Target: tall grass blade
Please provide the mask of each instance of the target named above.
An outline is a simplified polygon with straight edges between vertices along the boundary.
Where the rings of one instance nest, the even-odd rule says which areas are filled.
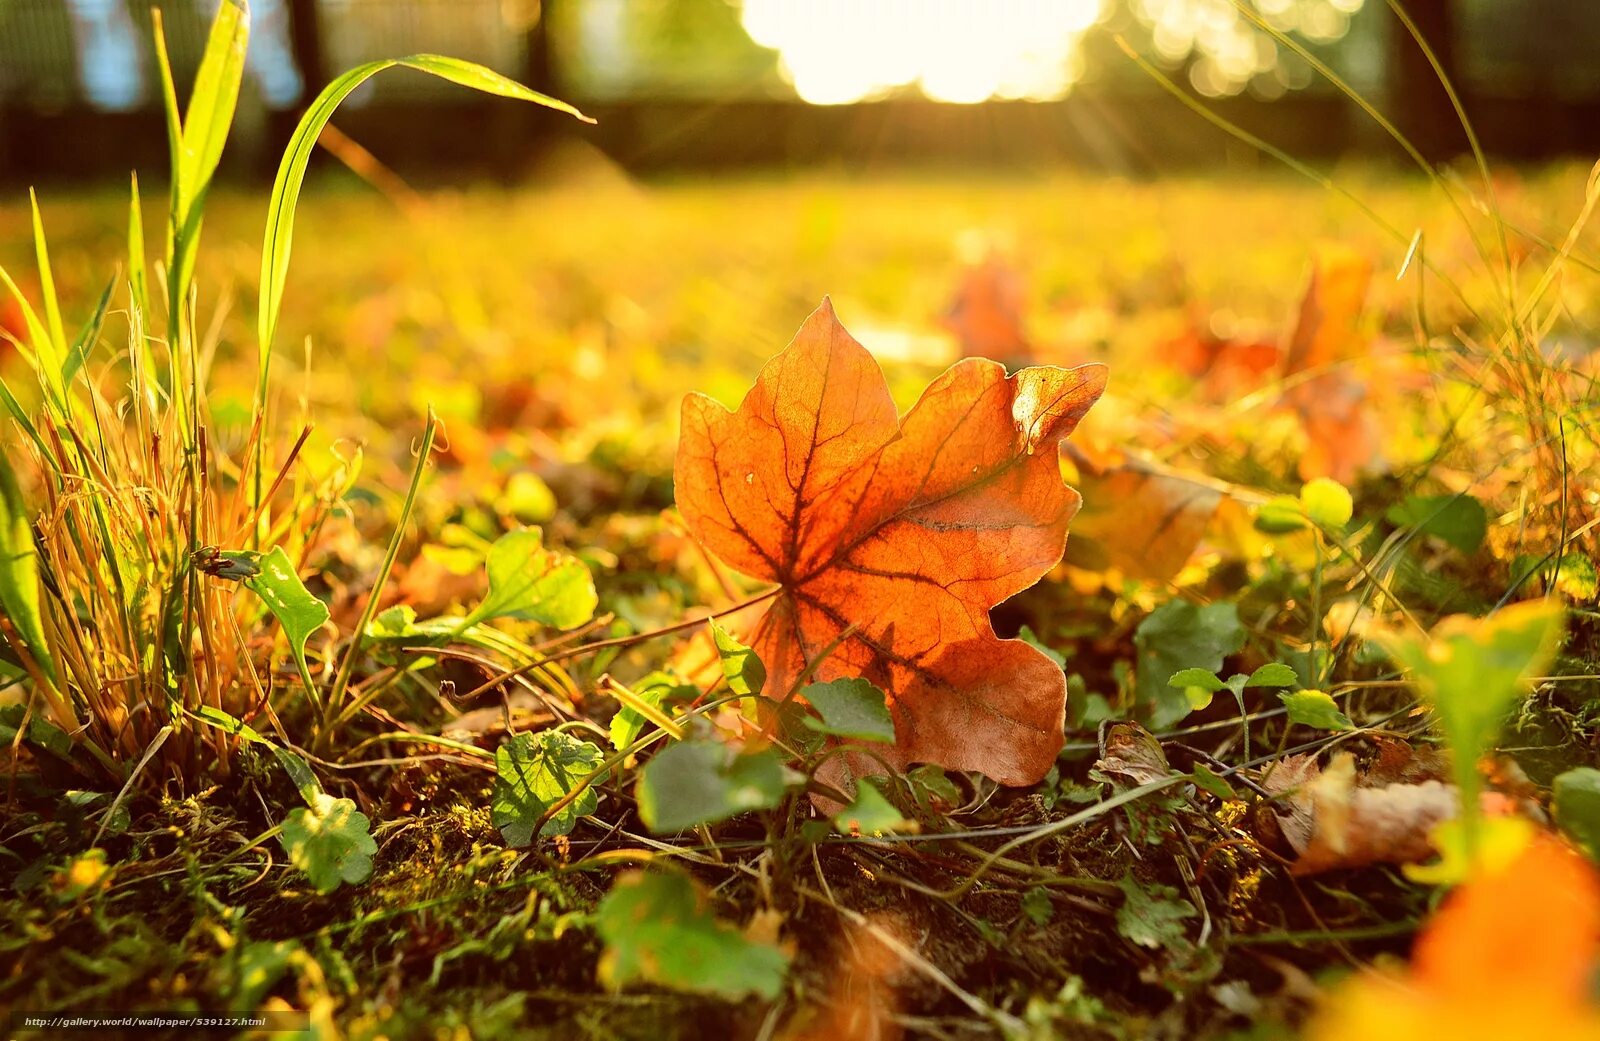
[[[169,164],[174,180],[173,189],[176,190],[176,183],[181,163],[182,118],[166,44],[163,16],[159,8],[155,6],[151,11],[153,42],[162,94],[163,106],[169,149]],[[170,268],[172,244],[169,240],[167,260]]]
[[[30,188],[30,199],[37,270],[47,325],[49,356],[40,355],[42,360],[51,366],[46,378],[53,380],[58,390],[61,390],[62,370],[66,356],[66,341],[59,303],[55,289],[45,233],[36,193]]]
[[[117,280],[113,277],[105,287],[94,312],[81,330],[68,350],[63,370],[63,383],[69,387],[84,364],[90,351],[98,340]]]
[[[431,453],[439,422],[437,416],[430,407],[411,481],[397,521],[396,527],[383,560],[376,574],[361,616],[352,634],[350,644],[340,665],[325,705],[325,713],[315,741],[321,746],[331,739],[337,713],[344,694],[354,674],[354,669],[382,594],[404,539],[405,531],[415,507],[419,490]]]
[[[257,403],[264,402],[271,354],[292,247],[295,211],[309,161],[322,131],[342,101],[361,84],[383,70],[395,67],[416,69],[472,89],[504,97],[527,101],[564,112],[586,122],[594,122],[571,105],[534,91],[474,63],[437,55],[421,54],[398,59],[379,60],[357,66],[332,81],[312,103],[296,128],[279,167],[271,194],[264,239],[259,294],[258,321],[259,370]]]
[[[25,410],[4,379],[0,377],[0,403],[28,436],[40,453],[42,458],[50,458],[47,447]]]
[[[1494,182],[1486,155],[1460,97],[1433,48],[1424,37],[1414,21],[1398,0],[1388,0],[1388,5],[1422,52],[1447,96],[1466,137],[1483,183],[1485,199],[1499,239],[1499,245],[1505,266],[1506,290],[1514,324],[1518,318],[1514,265],[1504,223],[1501,219]]]
[[[1396,142],[1439,190],[1452,208],[1485,268],[1493,272],[1493,263],[1468,213],[1440,173],[1390,119],[1318,56],[1283,30],[1275,26],[1245,0],[1233,0],[1233,6],[1256,27],[1273,38],[1278,44],[1293,52],[1355,104]],[[1413,25],[1411,31],[1440,78],[1444,79],[1443,71]],[[1503,227],[1499,229],[1502,260],[1509,264]],[[1466,127],[1469,139],[1473,139],[1473,132],[1462,109],[1456,109]],[[1389,0],[1402,22],[1408,22],[1407,16],[1394,1]],[[1494,209],[1493,188],[1486,180],[1490,208]],[[1451,92],[1451,87],[1445,83],[1446,92]],[[1498,224],[1498,211],[1493,211]]]
[[[42,367],[48,368],[48,355],[50,351],[50,334],[37,312],[4,267],[0,264],[0,284],[4,285],[18,305],[27,328],[27,342],[20,344],[23,357],[41,378],[49,378],[39,371]],[[41,358],[41,350],[45,356]]]
[[[1414,238],[1396,227],[1354,193],[1286,152],[1224,117],[1187,93],[1147,59],[1140,55],[1123,36],[1117,35],[1113,41],[1138,67],[1164,90],[1191,111],[1236,139],[1269,156],[1300,175],[1347,200],[1365,216],[1397,242],[1411,248]],[[1422,267],[1449,289],[1469,315],[1479,321],[1483,320],[1458,284],[1424,255],[1418,257]]]
[[[173,173],[171,220],[171,258],[169,268],[169,301],[173,306],[171,319],[176,322],[193,276],[205,196],[225,145],[234,114],[243,73],[251,19],[245,0],[224,0],[219,5],[179,133]],[[170,70],[163,70],[170,80]]]

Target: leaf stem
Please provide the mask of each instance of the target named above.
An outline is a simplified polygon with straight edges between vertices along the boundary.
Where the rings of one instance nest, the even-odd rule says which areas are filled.
[[[761,594],[729,607],[651,631],[571,647],[525,664],[484,682],[463,696],[461,700],[468,701],[507,681],[524,675],[546,665],[608,648],[625,646],[692,628],[714,619],[738,612],[777,596],[783,587],[775,586]]]
[[[344,658],[341,663],[328,697],[324,703],[322,720],[315,741],[318,751],[325,751],[336,725],[335,714],[349,684],[364,641],[366,631],[375,613],[383,590],[399,552],[417,497],[438,426],[438,417],[430,406],[415,467],[395,529]]]

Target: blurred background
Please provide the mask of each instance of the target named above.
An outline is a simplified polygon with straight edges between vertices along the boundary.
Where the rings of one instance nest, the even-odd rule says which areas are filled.
[[[581,140],[631,171],[896,162],[1072,166],[1124,175],[1211,163],[1239,144],[1201,120],[1119,47],[1124,40],[1192,99],[1302,158],[1399,155],[1392,141],[1312,64],[1322,62],[1393,119],[1426,156],[1446,160],[1468,145],[1430,63],[1386,0],[641,0],[254,0],[249,73],[229,173],[267,176],[300,108],[330,76],[362,61],[428,50],[469,58],[578,105],[600,119],[593,129],[407,73],[371,83],[340,112],[339,127],[401,171],[446,177],[461,163],[513,180],[562,140]],[[0,176],[15,182],[121,175],[131,164],[160,167],[164,145],[153,75],[149,0],[0,0]],[[1600,4],[1589,0],[1410,0],[1404,8],[1457,86],[1487,149],[1505,158],[1536,160],[1600,150]],[[161,5],[180,83],[191,75],[215,0],[169,0]]]

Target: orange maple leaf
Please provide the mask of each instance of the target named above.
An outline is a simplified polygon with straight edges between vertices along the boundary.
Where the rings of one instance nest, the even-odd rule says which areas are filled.
[[[1028,644],[995,636],[988,610],[1041,578],[1062,556],[1068,523],[1081,500],[1061,479],[1058,447],[1105,388],[1105,367],[1029,367],[1008,378],[1001,364],[981,359],[959,361],[934,381],[904,418],[899,416],[878,363],[846,332],[825,299],[785,350],[769,361],[735,413],[702,394],[685,397],[675,475],[678,504],[690,533],[722,560],[751,577],[777,582],[781,587],[749,639],[768,669],[766,696],[782,699],[809,663],[845,632],[851,633],[816,666],[816,679],[863,676],[886,691],[898,741],[885,758],[899,766],[918,761],[977,771],[1009,785],[1032,784],[1047,772],[1062,744],[1065,685],[1061,669]]]

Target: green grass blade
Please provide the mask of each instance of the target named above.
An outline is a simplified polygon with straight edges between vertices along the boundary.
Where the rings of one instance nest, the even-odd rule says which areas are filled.
[[[405,531],[415,507],[419,490],[431,453],[439,422],[437,416],[430,408],[419,449],[417,462],[386,554],[376,574],[361,616],[352,633],[350,644],[337,672],[325,706],[325,714],[319,726],[316,740],[320,746],[330,740],[335,726],[335,715],[339,709],[379,602],[404,538]]]
[[[88,354],[98,340],[116,283],[114,275],[108,282],[104,289],[93,314],[78,335],[68,351],[63,369],[63,384],[69,386],[87,359]]]
[[[27,342],[19,345],[24,359],[53,397],[58,393],[60,363],[51,364],[54,360],[49,331],[35,309],[4,267],[0,264],[0,284],[4,285],[18,305],[27,328]]]
[[[48,449],[28,415],[4,379],[0,377],[0,404],[13,418],[28,436],[40,453],[41,457],[48,460],[50,456]]]
[[[167,337],[171,347],[172,385],[174,389],[172,400],[179,429],[188,430],[183,394],[176,392],[179,386],[177,352],[176,348],[181,312],[175,279],[176,234],[178,225],[176,218],[181,187],[182,118],[165,40],[163,19],[159,8],[151,8],[152,33],[169,147],[170,188],[165,257],[165,271],[167,292]]]
[[[271,353],[292,247],[295,211],[308,164],[320,135],[343,99],[376,73],[397,66],[415,69],[479,91],[538,104],[561,111],[587,122],[594,122],[572,106],[532,90],[476,64],[439,55],[423,54],[404,58],[373,61],[351,69],[331,82],[310,105],[295,131],[281,161],[272,189],[264,238],[258,313],[259,374],[258,401],[264,400]]]
[[[1496,229],[1503,261],[1507,296],[1514,324],[1518,321],[1515,278],[1515,268],[1506,234],[1506,226],[1500,215],[1497,193],[1489,164],[1474,127],[1454,85],[1447,74],[1434,49],[1424,37],[1409,14],[1397,0],[1388,0],[1388,5],[1418,46],[1435,74],[1451,105],[1465,134],[1482,180],[1486,204]]]
[[[132,302],[146,319],[149,315],[148,282],[146,267],[145,242],[141,201],[136,171],[131,177],[128,240],[128,277]]]
[[[49,336],[49,342],[58,365],[65,360],[66,349],[65,335],[49,257],[47,243],[36,193],[30,188],[30,200],[37,267]]]
[[[163,19],[159,8],[151,8],[153,42],[162,94],[163,105],[169,148],[169,168],[171,172],[170,209],[175,213],[177,209],[177,198],[180,187],[182,120],[164,34]],[[169,221],[167,248],[165,259],[168,271],[172,269],[174,246],[172,235],[174,228]],[[169,320],[175,320],[175,315],[170,315]]]
[[[219,6],[185,114],[181,139],[180,174],[184,196],[191,204],[203,193],[219,161],[231,126],[243,73],[250,28],[250,17],[245,0],[225,0]]]
[[[0,604],[25,649],[52,682],[59,682],[56,668],[45,637],[39,597],[38,563],[27,512],[8,452],[0,452]]]
[[[24,346],[31,352],[35,352],[42,347],[48,351],[49,333],[37,312],[3,265],[0,265],[0,283],[5,286],[21,310],[28,333],[28,341]]]
[[[1288,153],[1222,116],[1186,92],[1146,58],[1139,54],[1125,38],[1119,35],[1112,39],[1122,52],[1164,90],[1191,111],[1226,133],[1274,159],[1298,174],[1345,199],[1396,242],[1410,246],[1412,237],[1392,224],[1354,193]],[[1459,285],[1425,255],[1419,255],[1418,260],[1422,268],[1432,275],[1454,295],[1468,314],[1481,323],[1482,318]]]
[[[1234,7],[1261,31],[1269,35],[1280,45],[1293,52],[1355,104],[1403,149],[1409,157],[1442,194],[1455,213],[1485,268],[1492,271],[1493,267],[1488,253],[1466,209],[1439,172],[1389,118],[1305,45],[1274,25],[1259,12],[1243,0],[1233,0]],[[1417,41],[1431,58],[1427,44],[1418,36]],[[1486,187],[1493,205],[1493,188],[1486,181]],[[1402,20],[1407,18],[1391,0]],[[1443,71],[1435,63],[1435,69],[1443,80]],[[1467,125],[1468,136],[1472,136],[1472,129]],[[1502,254],[1505,255],[1502,229]]]

